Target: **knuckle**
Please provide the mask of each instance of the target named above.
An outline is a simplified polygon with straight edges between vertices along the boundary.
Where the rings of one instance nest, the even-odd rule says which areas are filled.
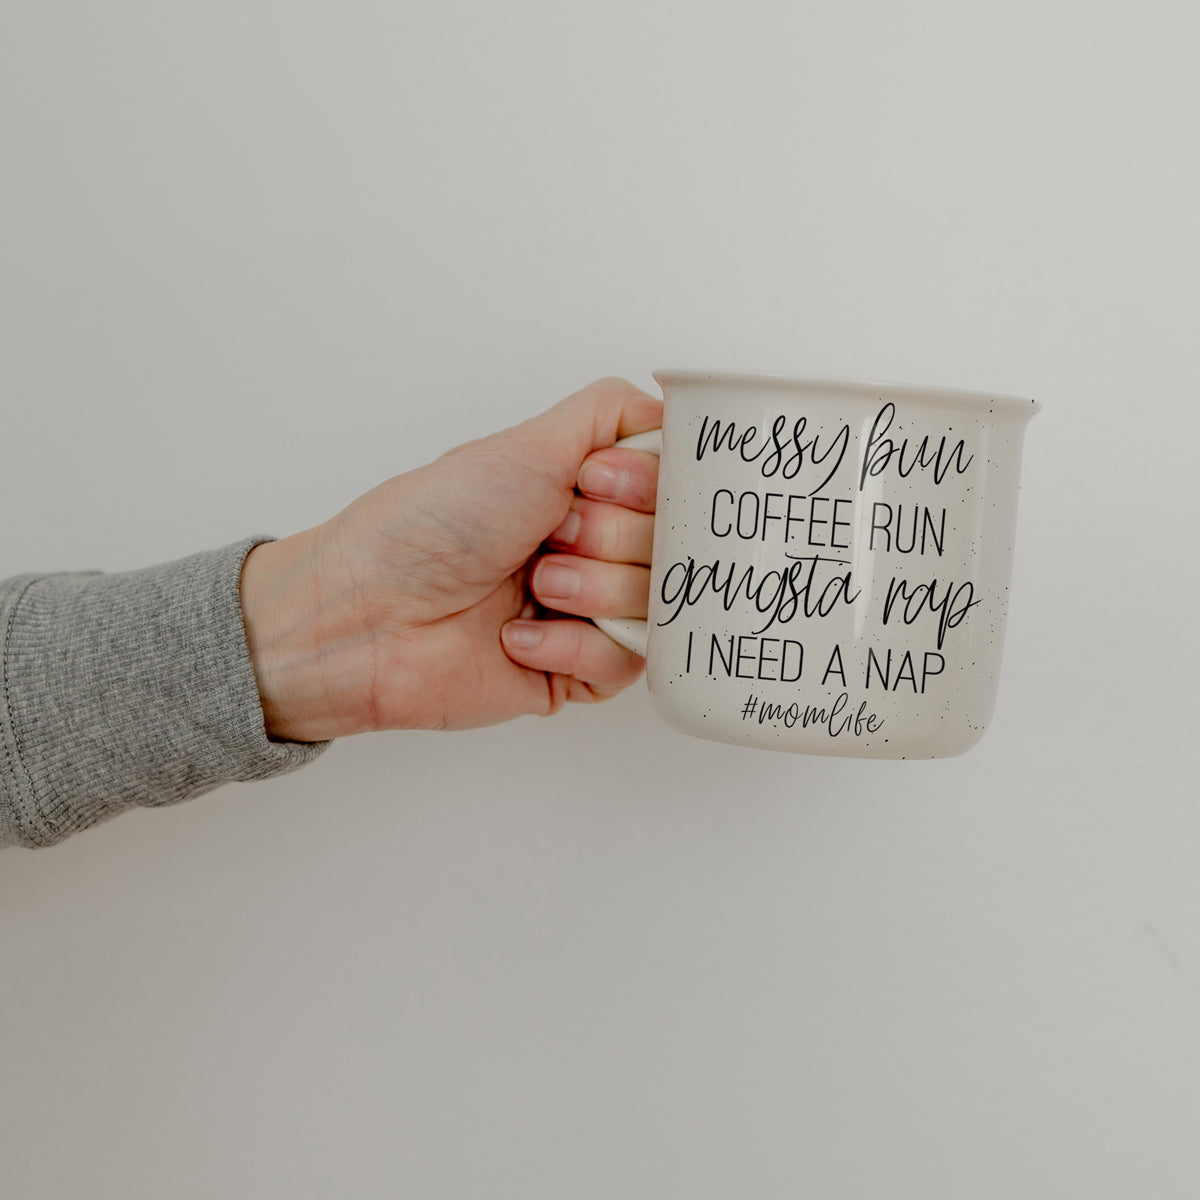
[[[572,663],[579,663],[584,653],[584,637],[589,628],[580,621],[564,622],[563,637],[563,653],[565,658]]]
[[[639,657],[605,638],[603,643],[596,643],[591,654],[584,664],[582,675],[591,690],[604,696],[615,695],[637,681],[642,672],[643,664]]]
[[[590,386],[594,389],[607,393],[626,392],[633,386],[630,382],[619,376],[605,376],[594,381]]]
[[[610,506],[603,506],[597,511],[594,529],[594,540],[597,557],[613,562],[622,561],[626,540],[619,513]]]
[[[639,661],[625,663],[617,670],[613,672],[605,682],[605,687],[609,694],[614,695],[634,684],[642,676],[643,667]]]

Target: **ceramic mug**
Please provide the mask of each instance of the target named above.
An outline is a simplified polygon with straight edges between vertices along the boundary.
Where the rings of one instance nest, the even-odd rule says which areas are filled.
[[[707,739],[799,753],[879,758],[939,758],[964,753],[982,737],[994,708],[1005,631],[1024,430],[1040,406],[1031,400],[941,388],[697,371],[659,371],[665,401],[663,429],[618,443],[661,454],[648,621],[598,620],[608,636],[647,657],[647,683],[655,709],[671,727]]]

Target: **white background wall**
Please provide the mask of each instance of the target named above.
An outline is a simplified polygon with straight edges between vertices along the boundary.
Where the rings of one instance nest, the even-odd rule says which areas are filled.
[[[609,706],[467,735],[384,735],[343,742],[303,774],[113,821],[51,850],[0,856],[0,1193],[7,1197],[572,1197],[1194,1197],[1200,1187],[1200,790],[1197,781],[1196,540],[1199,20],[1189,3],[710,0],[427,0],[423,2],[5,0],[0,14],[0,571],[133,567],[324,519],[376,481],[542,408],[595,377],[684,364],[921,381],[1036,395],[1046,407],[1030,428],[1009,644],[996,722],[978,750],[946,763],[865,763],[763,754],[687,739],[658,726],[640,687]]]

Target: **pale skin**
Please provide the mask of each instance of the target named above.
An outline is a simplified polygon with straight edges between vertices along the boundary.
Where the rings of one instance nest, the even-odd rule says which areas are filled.
[[[594,702],[616,694],[639,678],[643,663],[584,618],[646,615],[657,469],[654,455],[611,447],[619,438],[660,427],[662,402],[621,379],[598,381],[518,426],[456,448],[432,463],[384,482],[319,526],[251,550],[240,578],[243,615],[269,737],[308,742],[385,729],[459,729],[489,725],[527,714],[552,715],[569,702]]]

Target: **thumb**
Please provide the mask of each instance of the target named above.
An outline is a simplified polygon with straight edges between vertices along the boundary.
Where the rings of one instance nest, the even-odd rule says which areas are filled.
[[[554,472],[561,487],[574,488],[579,467],[592,451],[612,446],[620,438],[659,428],[662,421],[662,401],[620,378],[605,378],[591,384],[563,400],[545,412],[517,427],[513,432],[531,434],[540,457],[541,470]]]

